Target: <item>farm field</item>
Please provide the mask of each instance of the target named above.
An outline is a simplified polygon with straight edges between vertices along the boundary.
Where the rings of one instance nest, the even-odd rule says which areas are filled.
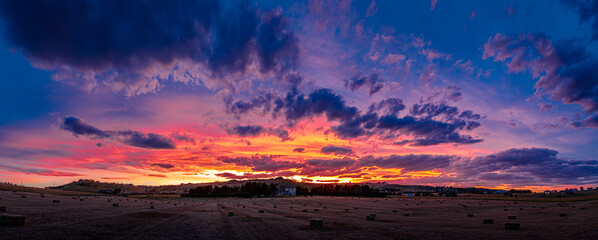
[[[556,202],[538,202],[448,198],[361,198],[339,197],[235,198],[206,199],[198,198],[144,199],[109,196],[73,196],[46,194],[27,192],[0,191],[0,206],[6,206],[6,214],[26,216],[25,226],[15,227],[0,226],[1,239],[598,239],[598,201]],[[520,230],[505,230],[505,223],[520,223]],[[323,227],[310,227],[310,219],[323,219]],[[483,224],[483,219],[492,219],[494,224]],[[365,220],[369,214],[375,214],[374,220]],[[507,218],[515,215],[515,219]]]

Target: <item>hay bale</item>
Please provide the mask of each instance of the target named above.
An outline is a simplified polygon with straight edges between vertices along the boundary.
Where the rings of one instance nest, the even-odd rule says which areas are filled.
[[[310,219],[310,227],[314,228],[318,228],[323,227],[323,220],[319,218],[315,218],[317,219]]]
[[[319,212],[319,209],[314,209],[315,212]]]
[[[264,210],[263,209],[259,209],[258,212],[259,213],[264,213]]]
[[[494,223],[494,219],[483,219],[483,224],[493,224]]]
[[[344,210],[348,212],[350,210],[347,208]]]
[[[4,226],[13,227],[17,227],[24,226],[26,221],[26,217],[21,215],[13,215],[3,214],[0,218],[0,225]]]
[[[508,216],[508,219],[516,219],[516,216]]]
[[[306,209],[301,210],[304,212],[308,212],[308,210]]]
[[[233,212],[228,212],[228,216],[232,216],[230,217],[234,216],[234,213]]]
[[[467,214],[467,217],[474,217],[474,214]]]
[[[6,206],[0,206],[0,212],[6,212]]]
[[[80,201],[84,201],[84,199],[80,199]]]
[[[393,213],[397,213],[399,211],[397,210],[392,210]]]
[[[119,207],[119,204],[118,203],[114,203],[113,206],[114,207]]]
[[[53,203],[59,203],[61,201],[57,200],[53,200]]]
[[[155,209],[155,206],[151,205],[150,208],[151,209]]]
[[[408,213],[404,213],[406,214],[402,214],[407,217],[411,215]]]
[[[563,213],[559,214],[559,217],[567,217],[567,214],[566,213]]]
[[[506,223],[504,224],[505,230],[520,230],[520,224],[518,223]]]
[[[24,195],[22,195],[21,198],[26,198],[26,196]]]
[[[375,221],[376,215],[375,214],[371,214],[366,216],[366,220],[373,221]]]
[[[77,198],[73,196],[72,199],[76,199]]]

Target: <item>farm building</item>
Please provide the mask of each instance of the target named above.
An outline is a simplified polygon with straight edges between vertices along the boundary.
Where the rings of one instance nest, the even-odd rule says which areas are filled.
[[[282,186],[278,186],[278,195],[296,195],[296,185],[294,184],[286,184]]]

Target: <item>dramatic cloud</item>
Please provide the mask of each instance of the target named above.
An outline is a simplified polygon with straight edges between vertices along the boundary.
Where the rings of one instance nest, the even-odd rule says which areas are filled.
[[[408,155],[392,155],[384,157],[379,157],[367,156],[360,159],[358,165],[361,167],[369,167],[374,166],[382,168],[398,168],[402,169],[406,172],[417,171],[423,171],[436,169],[448,167],[457,157],[453,156],[439,155],[415,155],[412,154]]]
[[[175,166],[171,164],[152,164],[152,166],[155,166],[167,169],[174,168]]]
[[[593,31],[592,40],[598,40],[598,5],[595,1],[591,0],[577,0],[575,1],[563,0],[560,1],[565,5],[572,7],[578,11],[580,17],[580,21],[585,22],[591,22],[591,26]]]
[[[128,145],[136,147],[152,149],[174,149],[175,145],[171,139],[158,134],[150,133],[146,134],[133,130],[111,131],[105,131],[86,123],[77,117],[69,116],[64,118],[60,127],[62,129],[71,133],[76,136],[85,136],[94,139],[111,139],[122,143]]]
[[[295,148],[294,147],[293,152],[302,153],[304,152],[305,148]]]
[[[126,2],[116,0],[100,1],[23,1],[3,1],[0,6],[0,16],[4,19],[8,40],[28,57],[35,66],[55,72],[54,79],[69,82],[76,85],[82,85],[88,91],[103,83],[114,90],[123,91],[129,96],[155,91],[161,87],[161,82],[171,80],[193,83],[200,81],[209,86],[208,79],[223,80],[242,75],[251,68],[262,74],[281,74],[295,67],[299,52],[294,33],[287,29],[287,21],[282,15],[280,9],[262,12],[246,2],[233,7],[225,2],[207,0],[203,1],[186,0],[171,2],[153,0]]]
[[[362,76],[359,74],[350,79],[346,80],[345,81],[345,87],[351,90],[351,91],[355,91],[359,89],[364,86],[367,86],[369,89],[369,94],[370,96],[376,93],[381,90],[384,86],[385,81],[376,73],[374,73],[368,76]]]
[[[405,109],[405,105],[404,105],[402,100],[397,98],[388,98],[383,100],[377,104],[372,104],[369,109],[369,112],[384,110],[383,113],[386,114],[391,115],[395,115],[399,112]]]
[[[538,80],[535,85],[538,95],[548,94],[552,100],[561,101],[567,104],[578,104],[584,107],[584,112],[596,114],[598,110],[598,77],[598,69],[594,66],[598,65],[598,58],[588,51],[579,43],[573,40],[566,41],[555,44],[547,37],[541,34],[524,34],[508,36],[499,33],[489,39],[484,46],[483,59],[492,58],[496,61],[508,61],[507,67],[510,72],[521,72],[528,71]],[[593,125],[584,125],[588,128]]]
[[[237,135],[243,137],[255,137],[259,136],[263,134],[276,136],[280,138],[282,142],[294,139],[289,136],[288,130],[281,128],[283,127],[273,128],[266,128],[260,125],[248,125],[244,126],[238,125],[237,126],[227,129],[227,133],[233,135]]]
[[[345,155],[353,154],[354,153],[352,149],[348,147],[344,147],[336,146],[329,145],[329,146],[322,147],[321,151],[325,154]]]
[[[598,183],[598,161],[594,160],[578,161],[580,160],[570,160],[556,156],[559,153],[555,150],[540,148],[522,148],[520,149],[511,149],[491,155],[469,159],[455,164],[459,172],[464,176],[479,178],[483,180],[501,182],[512,184],[553,184],[557,183],[562,184],[593,184]]]
[[[191,143],[194,145],[196,144],[195,138],[191,135],[187,133],[176,131],[174,132],[171,133],[173,134],[169,135],[174,139],[178,141],[181,141]]]
[[[254,155],[249,157],[233,157],[235,158],[227,157],[221,157],[217,159],[220,161],[226,163],[230,163],[239,166],[251,167],[251,171],[267,171],[272,172],[294,168],[303,166],[299,163],[287,161],[275,161],[276,156],[266,155]]]

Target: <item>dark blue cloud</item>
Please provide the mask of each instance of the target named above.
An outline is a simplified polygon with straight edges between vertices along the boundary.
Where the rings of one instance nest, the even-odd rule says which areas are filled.
[[[351,91],[355,91],[359,89],[364,86],[370,87],[369,88],[369,94],[370,96],[378,92],[384,88],[385,84],[384,86],[385,81],[376,73],[373,73],[368,76],[361,76],[361,74],[358,74],[352,78],[347,80],[345,80],[345,87],[351,90]]]
[[[298,148],[294,148],[293,151],[293,152],[302,153],[304,152],[305,148],[300,148],[302,147]]]
[[[593,184],[598,183],[598,161],[594,160],[571,160],[557,156],[559,152],[551,149],[539,148],[522,148],[518,149],[510,149],[494,154],[473,158],[458,164],[456,166],[460,173],[464,176],[479,178],[481,180],[506,182],[513,184],[538,184],[542,185],[563,184]]]
[[[507,35],[497,34],[489,39],[484,46],[484,58],[492,57],[496,61],[503,61],[508,62],[508,69],[512,72],[518,72],[529,71],[537,81],[535,85],[538,95],[547,94],[552,100],[561,101],[567,104],[578,104],[582,106],[585,112],[595,116],[598,112],[598,76],[598,69],[594,66],[598,66],[598,57],[586,48],[587,44],[577,39],[564,40],[554,43],[546,34],[538,33],[533,34]],[[572,124],[584,127],[582,123]],[[586,127],[592,127],[591,123]]]
[[[252,171],[276,171],[289,169],[294,168],[301,167],[302,164],[288,161],[276,161],[277,156],[265,155],[254,155],[247,157],[219,157],[218,160],[225,163],[229,163],[234,164],[240,166],[251,167]]]
[[[93,139],[99,139],[106,138],[110,137],[110,133],[106,132],[86,123],[82,120],[76,117],[70,116],[64,118],[60,128],[64,130],[68,131],[76,135],[83,135],[89,137]]]
[[[598,39],[598,3],[593,0],[560,0],[565,5],[571,7],[578,11],[580,17],[580,21],[584,22],[588,21],[591,22],[591,26],[593,31],[592,38],[594,40]]]
[[[322,150],[322,153],[326,154],[345,155],[352,154],[355,152],[349,147],[345,147],[329,145],[328,146],[322,147],[321,152]]]
[[[296,91],[289,92],[286,97],[276,99],[275,101],[274,114],[282,114],[289,125],[293,125],[298,121],[302,119],[325,114],[328,120],[346,121],[351,119],[358,115],[358,109],[355,107],[348,107],[342,97],[329,89],[318,89],[306,96]]]
[[[289,135],[288,130],[281,128],[283,127],[271,128],[267,128],[260,125],[247,125],[243,126],[241,125],[237,125],[233,127],[226,130],[228,134],[233,135],[237,135],[243,137],[255,137],[259,136],[263,134],[276,136],[280,138],[282,142],[289,140],[294,140]]]
[[[92,86],[99,83],[111,83],[129,86],[132,95],[156,90],[160,86],[155,81],[156,75],[145,75],[144,71],[158,65],[165,66],[182,61],[191,62],[203,66],[207,74],[214,78],[221,78],[230,74],[243,73],[256,56],[259,70],[263,73],[281,74],[295,67],[298,60],[298,49],[294,33],[288,29],[286,20],[278,9],[269,11],[259,10],[247,2],[236,3],[206,0],[196,0],[169,1],[149,0],[126,2],[116,0],[98,1],[87,0],[73,1],[1,1],[0,14],[6,24],[6,38],[36,65],[48,70],[56,70],[59,77],[87,76],[95,80],[84,84]],[[67,79],[76,83],[83,80]]]
[[[94,139],[112,139],[127,145],[143,148],[154,149],[172,149],[176,148],[174,142],[170,139],[161,135],[152,133],[147,134],[137,131],[132,130],[112,131],[105,131],[86,123],[77,117],[69,116],[63,119],[60,128],[71,133],[76,136],[85,136]]]
[[[329,89],[316,89],[307,96],[296,89],[292,89],[283,97],[269,96],[265,98],[255,98],[248,102],[239,101],[230,105],[234,109],[249,109],[245,111],[228,111],[230,112],[245,113],[249,110],[256,108],[269,109],[273,105],[272,112],[275,117],[282,116],[287,126],[293,126],[300,120],[317,116],[325,115],[329,121],[338,121],[339,124],[330,128],[331,132],[344,139],[350,139],[375,135],[385,135],[389,132],[394,136],[401,134],[409,134],[417,139],[410,141],[410,145],[427,146],[445,143],[468,144],[481,142],[483,139],[475,139],[471,136],[459,134],[459,131],[469,131],[481,126],[480,122],[470,121],[484,118],[480,115],[468,110],[460,113],[457,107],[449,106],[444,103],[437,104],[433,103],[425,103],[415,104],[411,111],[412,116],[397,117],[396,114],[406,108],[402,100],[397,98],[388,98],[370,106],[368,112],[362,114],[356,107],[348,106],[342,96]],[[257,136],[266,132],[271,133],[267,129],[260,126],[238,126],[228,130],[229,134],[235,134],[241,136]],[[387,114],[379,118],[378,112]],[[433,119],[442,115],[441,121]]]
[[[242,126],[238,125],[234,127],[227,130],[228,134],[232,134],[244,137],[250,136],[251,137],[255,137],[260,135],[266,131],[266,130],[267,129],[260,125],[250,125]]]
[[[406,106],[404,104],[402,100],[403,99],[395,98],[388,98],[383,100],[376,104],[372,104],[369,109],[369,112],[384,110],[383,113],[386,114],[391,115],[395,115],[399,112],[405,109]]]
[[[409,155],[393,155],[380,157],[368,156],[359,159],[358,166],[361,167],[369,167],[374,166],[382,168],[400,168],[407,172],[418,171],[422,171],[445,168],[449,166],[454,160],[459,158],[455,156],[439,155],[417,155],[411,154]]]
[[[152,166],[155,166],[167,169],[174,168],[175,166],[171,164],[152,164]]]
[[[174,139],[178,141],[188,142],[193,144],[194,146],[196,143],[195,138],[191,135],[183,132],[175,131],[176,132],[172,132],[170,136]]]
[[[414,104],[410,112],[414,116],[423,116],[426,118],[432,118],[441,115],[443,115],[448,118],[452,118],[457,115],[459,111],[457,107],[447,105],[444,103],[437,104],[433,103],[422,103],[418,104]]]

